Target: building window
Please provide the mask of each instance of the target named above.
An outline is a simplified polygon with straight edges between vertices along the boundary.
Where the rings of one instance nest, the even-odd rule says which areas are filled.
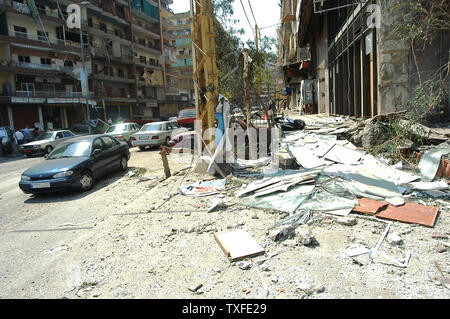
[[[106,67],[105,66],[103,70],[104,74],[104,75],[108,75],[108,68]]]
[[[89,27],[93,27],[93,23],[92,18],[88,18],[88,25]]]
[[[102,23],[100,23],[99,28],[100,26],[100,30],[101,30],[106,33],[107,33],[107,28],[106,24]]]
[[[94,74],[97,74],[98,72],[98,65],[97,64],[93,64],[93,68]]]
[[[112,97],[112,88],[110,87],[106,87],[106,96],[111,97]]]
[[[55,92],[55,85],[53,84],[43,84],[43,90],[46,92]]]
[[[39,42],[40,41],[47,41],[48,36],[48,32],[39,31],[38,29],[37,33]]]
[[[23,62],[30,63],[30,56],[28,56],[18,55],[18,60],[19,62]]]
[[[69,67],[73,67],[73,61],[67,60],[64,61],[64,66]]]
[[[34,84],[35,83],[21,83],[21,90],[24,91],[30,92],[34,92],[35,89]]]
[[[123,69],[118,69],[118,76],[122,78],[124,78],[124,73]]]
[[[117,29],[115,29],[114,32],[115,36],[122,38],[123,38],[123,35],[121,31]]]
[[[140,62],[146,64],[146,57],[144,56],[140,56]]]
[[[114,76],[114,71],[112,67],[109,68],[110,76]]]
[[[119,89],[120,93],[120,97],[121,97],[125,98],[126,96],[126,92],[124,88],[121,88]]]
[[[41,64],[50,65],[52,64],[51,59],[47,58],[41,58]]]
[[[15,36],[21,38],[27,38],[27,29],[23,27],[18,26],[14,26]]]

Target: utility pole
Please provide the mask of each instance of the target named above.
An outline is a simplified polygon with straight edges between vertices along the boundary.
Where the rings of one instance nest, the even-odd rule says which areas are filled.
[[[218,76],[216,62],[214,23],[212,4],[211,0],[190,0],[191,14],[191,23],[192,31],[191,36],[192,44],[193,66],[193,78],[196,95],[195,99],[197,120],[201,120],[203,141],[211,154],[215,153],[215,112],[218,102]],[[203,145],[198,145],[200,149]],[[209,133],[205,136],[205,132]]]
[[[80,40],[81,52],[82,66],[82,70],[80,78],[82,89],[82,95],[84,99],[86,104],[86,108],[88,125],[88,129],[89,135],[90,135],[92,131],[91,128],[90,111],[88,102],[89,94],[88,75],[85,66],[84,48],[82,30],[82,21],[80,18]],[[86,92],[83,88],[83,77],[86,76],[86,84],[88,92]],[[84,9],[84,7],[90,3],[86,1],[84,1],[79,4],[82,5]]]
[[[262,111],[261,94],[261,71],[259,67],[257,65],[257,99],[259,107],[259,111],[261,112]],[[259,32],[258,27],[255,23],[255,39],[256,49],[257,55],[259,52]]]
[[[249,60],[248,55],[248,49],[244,48],[243,53],[243,59],[244,63],[243,68],[243,78],[244,96],[244,100],[246,108],[246,114],[247,128],[251,126],[251,113],[249,100],[248,89],[248,64]]]

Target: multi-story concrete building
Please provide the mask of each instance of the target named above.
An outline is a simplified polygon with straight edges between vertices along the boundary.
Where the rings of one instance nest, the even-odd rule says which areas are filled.
[[[194,100],[194,83],[192,79],[193,72],[192,49],[192,44],[190,36],[191,34],[191,27],[189,18],[190,14],[188,11],[184,13],[180,13],[173,15],[171,19],[173,24],[172,28],[175,36],[176,36],[176,48],[177,62],[174,66],[178,74],[179,82],[179,87],[180,97],[185,100],[187,99],[192,104]]]
[[[413,12],[402,12],[395,9],[395,1],[368,0],[364,1],[347,0],[329,1],[303,0],[283,0],[281,6],[281,26],[279,30],[279,56],[287,88],[290,94],[291,106],[310,103],[313,107],[308,110],[315,113],[340,114],[361,117],[370,117],[410,108],[409,101],[414,98],[419,79],[426,80],[437,70],[445,70],[449,60],[450,36],[448,31],[442,30],[436,38],[422,49],[412,48],[400,38],[394,29],[395,23],[402,20],[400,15],[410,14]],[[438,120],[448,120],[450,113],[450,101],[447,96],[441,100],[442,112],[436,111]]]
[[[170,34],[167,13],[172,0],[91,0],[87,3],[80,0],[37,0],[28,2],[23,0],[0,0],[0,124],[18,128],[37,124],[43,128],[66,128],[86,118],[86,102],[88,100],[91,118],[133,119],[142,118],[158,120],[172,102],[177,100],[176,73],[171,68],[171,63],[175,63],[175,38]],[[83,99],[79,72],[83,67],[81,56],[80,29],[69,29],[66,23],[68,4],[81,3],[81,21],[85,68],[89,74],[88,84],[89,88],[88,99]]]
[[[79,30],[71,30],[65,27],[65,21],[60,13],[66,11],[67,1],[37,1],[34,10],[30,10],[25,1],[17,0],[0,0],[0,120],[1,125],[9,125],[14,128],[23,128],[27,125],[31,127],[36,124],[42,127],[67,127],[83,119],[83,104],[80,81],[74,76],[73,71],[81,68],[81,51]],[[90,69],[90,58],[86,57],[86,68]],[[95,100],[91,100],[90,104],[95,104]],[[87,39],[85,35],[86,47],[87,51]]]

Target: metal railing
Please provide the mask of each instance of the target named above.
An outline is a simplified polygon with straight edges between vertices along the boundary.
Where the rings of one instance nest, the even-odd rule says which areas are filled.
[[[19,97],[43,97],[64,98],[81,98],[83,97],[82,92],[77,92],[55,91],[15,91],[14,96]],[[89,92],[89,97],[93,97],[93,92]]]
[[[10,6],[17,11],[21,13],[27,14],[31,14],[31,12],[27,4],[14,1],[10,1]],[[36,8],[38,9],[39,13],[57,18],[58,18],[58,12],[55,10],[48,10],[40,7]],[[4,1],[1,1],[0,4],[4,4]],[[8,1],[6,1],[6,4],[8,4]]]
[[[9,29],[9,36],[17,38],[21,38],[31,40],[43,42],[47,43],[49,40],[51,44],[52,44],[64,46],[70,46],[79,48],[80,47],[80,43],[72,41],[60,39],[52,38],[48,37],[48,41],[46,36],[44,35],[35,35],[23,32],[17,31],[15,31],[11,26]]]

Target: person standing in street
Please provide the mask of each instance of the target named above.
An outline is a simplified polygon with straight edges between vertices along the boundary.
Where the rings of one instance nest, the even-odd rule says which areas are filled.
[[[20,130],[16,130],[14,134],[14,139],[17,146],[18,146],[24,143],[24,139],[25,139],[24,135]]]
[[[27,143],[32,141],[33,140],[32,137],[31,133],[29,129],[29,128],[28,124],[24,130],[23,129],[23,134]]]

